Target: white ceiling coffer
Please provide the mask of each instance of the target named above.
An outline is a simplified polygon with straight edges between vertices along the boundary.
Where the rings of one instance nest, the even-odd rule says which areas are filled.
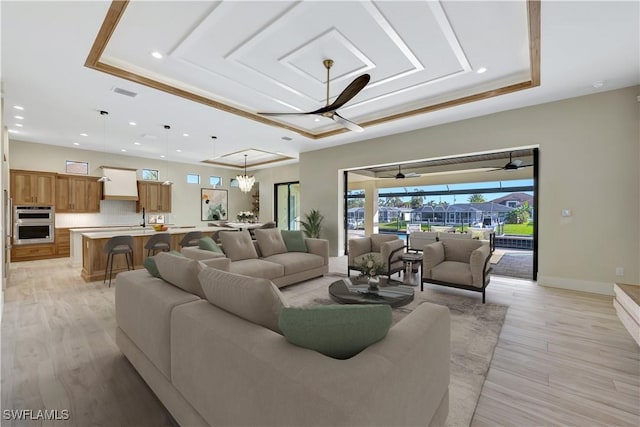
[[[138,200],[137,183],[136,169],[105,166],[101,166],[103,174],[110,177],[110,181],[103,182],[103,200]]]

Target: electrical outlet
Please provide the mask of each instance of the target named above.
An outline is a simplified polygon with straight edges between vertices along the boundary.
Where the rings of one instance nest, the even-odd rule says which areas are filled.
[[[615,270],[616,277],[617,276],[624,276],[624,268],[622,267],[617,267]]]

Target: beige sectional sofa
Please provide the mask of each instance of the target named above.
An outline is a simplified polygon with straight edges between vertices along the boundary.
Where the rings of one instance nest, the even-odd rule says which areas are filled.
[[[184,289],[205,290],[209,301],[150,275],[145,269],[120,273],[116,280],[116,342],[123,353],[181,426],[388,426],[443,425],[448,413],[448,395],[450,352],[450,322],[448,308],[426,303],[422,304],[389,330],[386,337],[346,360],[337,360],[317,352],[290,344],[283,336],[268,327],[248,320],[215,305],[205,284],[181,283]],[[272,287],[271,294],[280,292],[266,280],[224,273],[246,283],[248,278],[258,287]],[[185,277],[201,270],[197,276],[202,280],[204,267],[199,261],[182,259],[188,265]],[[219,269],[227,269],[232,262],[224,257],[206,262]],[[257,307],[255,298],[252,306],[243,308],[250,313],[266,307]],[[236,305],[241,306],[246,298],[237,298]],[[239,289],[233,279],[229,289]],[[213,269],[207,268],[204,273],[211,275]],[[172,255],[160,254],[160,258]]]
[[[225,256],[231,260],[229,271],[248,276],[265,278],[271,280],[276,286],[281,287],[324,275],[328,272],[329,250],[328,240],[322,239],[304,238],[307,252],[298,252],[288,251],[283,241],[279,241],[280,231],[276,229],[256,229],[255,233],[257,240],[252,240],[248,231],[239,232],[235,231],[221,231],[220,235],[224,254],[213,252],[195,247],[184,247],[181,252],[186,256],[193,259],[202,260]]]

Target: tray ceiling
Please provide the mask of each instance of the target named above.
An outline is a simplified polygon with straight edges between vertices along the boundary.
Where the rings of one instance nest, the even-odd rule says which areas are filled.
[[[327,76],[321,60],[333,59],[330,100],[334,99],[355,77],[367,72],[373,76],[368,86],[340,110],[340,114],[364,127],[536,86],[539,82],[539,3],[521,0],[506,2],[439,2],[435,1],[353,2],[181,2],[179,10],[173,2],[113,2],[87,59],[87,66],[134,81],[253,120],[291,130],[315,140],[345,131],[332,120],[314,115],[265,117],[256,112],[301,112],[312,111],[325,105]],[[151,57],[153,51],[163,54],[162,60]],[[480,68],[490,69],[488,73],[477,73]]]

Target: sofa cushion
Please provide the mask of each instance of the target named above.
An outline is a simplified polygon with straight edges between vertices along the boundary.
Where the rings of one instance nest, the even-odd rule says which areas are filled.
[[[281,333],[278,323],[279,312],[287,305],[282,295],[276,286],[268,280],[263,278],[250,277],[231,273],[211,268],[206,268],[198,276],[207,299],[212,304],[242,318],[270,329],[277,333]]]
[[[222,254],[223,252],[222,250],[215,242],[211,237],[204,237],[200,239],[199,238],[198,245],[199,249],[201,249]]]
[[[285,275],[283,265],[260,259],[246,259],[248,260],[233,261],[230,266],[229,271],[236,274],[240,274],[252,277],[259,277],[271,280]]]
[[[466,285],[472,285],[473,281],[470,264],[462,262],[452,261],[444,261],[431,269],[431,278],[435,280],[452,283]]]
[[[445,260],[450,261],[454,261],[466,263],[469,263],[471,254],[474,250],[481,246],[483,243],[478,240],[474,240],[470,238],[464,239],[446,239],[442,240],[445,254]]]
[[[228,258],[229,258],[233,261],[248,259],[256,259],[258,256],[249,232],[245,230],[246,231],[236,231],[232,232],[224,231],[219,232],[224,252]]]
[[[308,252],[307,245],[302,231],[298,230],[282,230],[281,234],[288,252]]]
[[[171,379],[170,325],[172,309],[177,306],[191,302],[202,300],[195,295],[185,292],[161,279],[153,277],[144,270],[140,269],[120,273],[116,278],[115,295],[115,310],[118,327],[126,334],[167,379]]]
[[[271,229],[258,229],[254,230],[255,236],[259,246],[262,256],[266,257],[277,254],[285,253],[288,251],[280,231],[276,228]]]
[[[182,247],[180,253],[185,257],[197,260],[208,260],[214,258],[225,257],[224,253],[220,253],[202,249],[198,247],[193,246],[191,247]]]
[[[199,261],[180,256],[162,252],[155,255],[155,259],[158,270],[163,280],[188,292],[196,295],[202,298],[206,298],[198,280],[198,274],[204,267]]]
[[[324,305],[308,307],[295,307],[283,308],[280,314],[279,325],[285,337],[290,343],[317,351],[330,357],[338,359],[346,359],[355,355],[370,345],[385,337],[392,323],[392,311],[389,305]]]
[[[217,257],[213,258],[204,260],[200,260],[200,263],[207,267],[215,268],[221,270],[226,271],[230,271],[231,260],[225,257]]]
[[[274,255],[264,258],[264,261],[280,264],[284,267],[284,271],[283,275],[290,275],[324,266],[324,259],[318,255],[300,252],[289,252],[287,253]]]
[[[370,236],[371,242],[371,252],[381,252],[381,245],[386,242],[394,240],[400,240],[397,235],[391,234],[373,234]]]

